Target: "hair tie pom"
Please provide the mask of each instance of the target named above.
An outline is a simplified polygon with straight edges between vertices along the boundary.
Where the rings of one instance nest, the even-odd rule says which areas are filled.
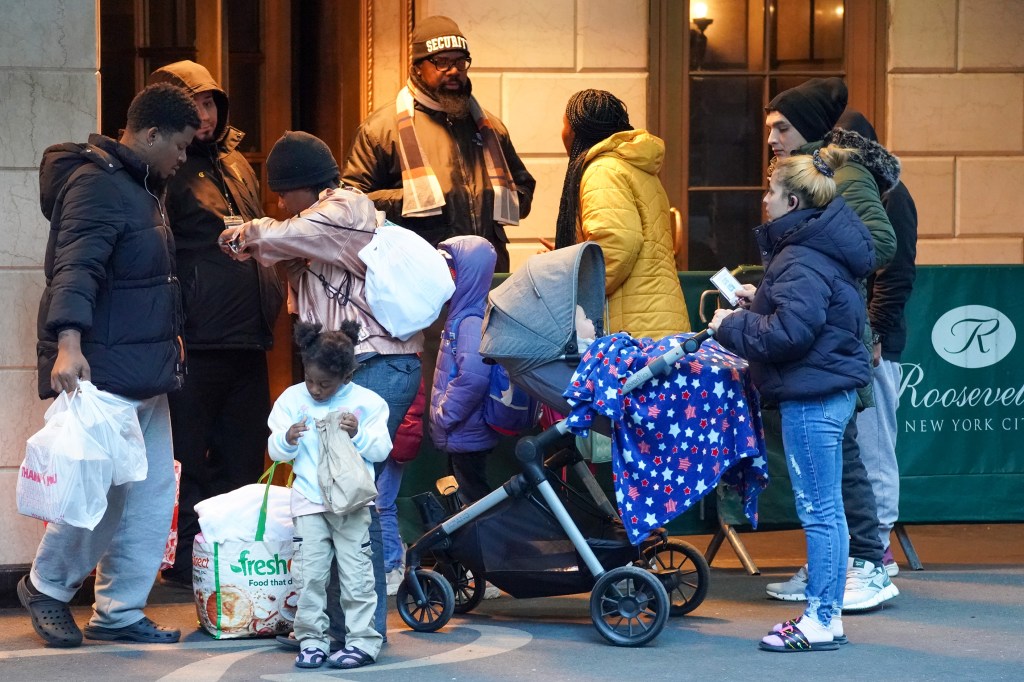
[[[835,171],[820,157],[819,150],[814,150],[812,157],[812,161],[814,166],[820,173],[829,178],[834,177]]]

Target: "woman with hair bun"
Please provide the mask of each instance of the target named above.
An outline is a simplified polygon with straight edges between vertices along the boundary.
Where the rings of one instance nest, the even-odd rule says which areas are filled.
[[[554,245],[559,248],[590,240],[600,245],[605,259],[607,308],[606,333],[625,331],[636,337],[660,337],[690,330],[689,318],[676,270],[667,196],[658,176],[664,157],[664,142],[647,131],[632,128],[625,104],[609,92],[591,89],[578,92],[569,99],[563,119],[562,140],[570,159],[563,186]]]
[[[799,516],[807,538],[807,607],[800,617],[775,626],[759,645],[762,650],[780,652],[832,650],[847,642],[841,619],[849,543],[841,489],[843,432],[854,411],[857,389],[870,382],[869,355],[860,335],[865,323],[865,301],[856,282],[871,273],[875,262],[871,235],[853,210],[836,193],[835,172],[848,159],[850,150],[829,146],[809,154],[778,159],[770,170],[770,186],[762,201],[769,221],[753,229],[766,269],[760,287],[746,286],[739,293],[740,308],[717,310],[709,326],[720,343],[749,361],[751,376],[765,402],[778,404],[781,413],[783,443]]]

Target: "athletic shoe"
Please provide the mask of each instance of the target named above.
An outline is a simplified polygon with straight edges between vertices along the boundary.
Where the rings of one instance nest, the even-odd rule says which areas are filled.
[[[487,582],[486,585],[483,599],[487,600],[499,598],[501,595],[501,591],[495,586],[489,582]]]
[[[394,569],[386,573],[386,592],[387,596],[393,596],[397,595],[398,590],[403,581],[405,572],[404,567],[400,565]]]
[[[866,560],[851,557],[848,565],[843,607],[844,612],[868,610],[882,603],[899,595],[899,591],[889,578],[884,568]]]
[[[887,574],[890,578],[898,575],[900,569],[893,556],[891,546],[886,548],[882,562]]]
[[[808,577],[807,572],[807,566],[805,563],[787,582],[771,583],[766,586],[766,592],[771,598],[787,601],[806,601],[805,591],[807,584]]]

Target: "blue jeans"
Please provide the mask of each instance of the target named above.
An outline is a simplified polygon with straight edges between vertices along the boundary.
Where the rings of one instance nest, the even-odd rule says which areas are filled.
[[[401,422],[416,396],[420,384],[421,372],[420,358],[415,355],[378,355],[361,364],[353,378],[353,382],[377,393],[389,404],[388,430],[393,439]],[[376,466],[378,496],[376,503],[383,535],[384,551],[384,570],[389,571],[405,563],[397,517],[397,498],[401,485],[403,465],[389,458]]]
[[[853,413],[856,400],[856,391],[850,390],[811,399],[782,401],[780,407],[784,450],[793,488],[797,513],[806,534],[808,564],[807,605],[804,615],[828,627],[833,616],[841,613],[849,548],[848,530],[845,518],[842,494],[842,439],[845,428]]]
[[[377,604],[375,615],[375,629],[386,638],[387,605],[385,563],[389,554],[388,547],[398,546],[399,563],[404,563],[398,531],[396,498],[401,484],[401,464],[385,478],[384,473],[393,462],[390,458],[377,466],[378,497],[375,508],[371,509],[370,537]],[[353,383],[374,391],[383,398],[389,407],[388,430],[392,439],[418,391],[421,375],[421,359],[415,354],[400,355],[377,355],[361,363],[352,379]],[[327,614],[330,621],[329,633],[336,638],[344,633],[344,615],[339,600],[332,596],[337,593],[337,575],[333,574],[328,586]]]
[[[401,486],[404,464],[388,458],[383,464],[376,480],[378,495],[375,501],[380,518],[380,522],[383,536],[383,562],[385,571],[389,572],[403,565],[405,560],[397,519],[397,498]]]
[[[875,406],[862,411],[856,416],[858,431],[857,441],[860,448],[861,456],[876,502],[879,538],[884,549],[889,547],[891,530],[898,519],[899,487],[899,471],[896,453],[898,394],[902,376],[902,370],[900,362],[882,359],[880,365],[873,368],[873,391]]]

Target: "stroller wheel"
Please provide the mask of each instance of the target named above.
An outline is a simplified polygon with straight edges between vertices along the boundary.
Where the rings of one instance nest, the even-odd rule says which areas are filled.
[[[440,573],[453,587],[455,601],[454,612],[458,614],[468,613],[480,604],[484,597],[486,586],[482,571],[472,571],[459,561],[452,560],[450,561],[440,561],[435,565],[434,570]]]
[[[413,576],[407,573],[396,594],[396,604],[400,616],[409,627],[419,632],[433,632],[447,624],[454,612],[455,599],[452,587],[440,574],[430,570],[418,569]],[[410,587],[410,580],[416,580],[424,593],[425,599],[423,603],[418,603]]]
[[[704,557],[697,548],[685,542],[671,541],[652,547],[643,557],[652,570],[674,570],[678,572],[678,585],[669,592],[670,615],[674,617],[685,615],[698,607],[706,599],[710,578],[710,568]]]
[[[633,566],[616,567],[603,574],[596,582],[590,596],[590,610],[592,619],[600,634],[614,645],[631,647],[644,645],[655,638],[663,628],[668,619],[669,603],[667,592],[658,578],[646,570]]]

